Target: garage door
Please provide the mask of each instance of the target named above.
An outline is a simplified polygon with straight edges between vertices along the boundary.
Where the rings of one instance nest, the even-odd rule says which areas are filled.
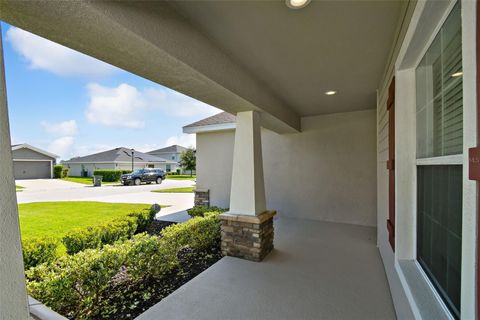
[[[51,178],[51,161],[14,161],[14,169],[15,179],[34,179]]]

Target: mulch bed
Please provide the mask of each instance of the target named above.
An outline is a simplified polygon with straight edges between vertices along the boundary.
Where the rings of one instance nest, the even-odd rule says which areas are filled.
[[[183,249],[178,255],[180,265],[179,267],[160,279],[146,279],[142,282],[138,282],[134,283],[128,279],[126,272],[122,271],[113,279],[111,286],[101,298],[99,302],[102,306],[102,314],[94,317],[95,319],[110,320],[116,320],[133,319],[157,303],[222,258],[220,247],[220,241],[214,246],[206,251],[198,252],[189,248]],[[173,223],[159,221],[155,221],[147,230],[148,234],[158,235],[162,229]]]

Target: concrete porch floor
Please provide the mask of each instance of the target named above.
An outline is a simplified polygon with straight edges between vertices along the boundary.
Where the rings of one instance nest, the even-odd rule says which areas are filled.
[[[275,220],[275,249],[262,263],[257,263],[230,257],[224,258],[137,318],[142,320],[165,319],[319,319],[395,319],[395,313],[383,266],[376,245],[375,228],[308,220],[279,218]]]

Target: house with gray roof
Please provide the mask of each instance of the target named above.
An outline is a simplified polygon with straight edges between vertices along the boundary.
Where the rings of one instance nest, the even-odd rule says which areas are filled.
[[[166,164],[166,172],[175,172],[179,169],[182,174],[184,169],[180,167],[181,153],[187,150],[188,148],[178,145],[173,145],[166,147],[148,152],[147,154],[163,158],[177,163],[173,164]]]
[[[147,154],[148,154],[160,157],[166,159],[178,162],[181,160],[180,156],[182,152],[187,150],[188,148],[178,145],[172,145],[167,147],[147,152]]]
[[[25,143],[12,146],[12,156],[14,171],[14,175],[15,179],[49,179],[53,177],[53,168],[56,163],[56,160],[59,156],[49,152],[30,145]]]
[[[76,157],[67,161],[63,161],[62,164],[68,167],[70,176],[92,176],[95,170],[128,170],[146,168],[159,168],[165,170],[170,166],[178,164],[174,161],[166,159],[128,148],[120,147],[114,149],[81,157]]]

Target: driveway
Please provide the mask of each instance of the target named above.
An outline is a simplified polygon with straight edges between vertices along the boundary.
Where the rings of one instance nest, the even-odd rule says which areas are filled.
[[[155,193],[150,191],[154,190],[184,187],[188,187],[195,184],[195,181],[185,180],[164,180],[162,184],[158,185],[154,184],[137,186],[105,185],[101,187],[94,187],[66,181],[54,179],[39,179],[35,180],[20,180],[16,181],[17,185],[25,187],[21,192],[17,192],[17,199],[18,203],[44,202],[59,201],[91,201],[121,203],[143,203],[152,204],[156,203],[171,206],[163,209],[157,217],[186,210],[193,207],[194,199],[193,193]]]

